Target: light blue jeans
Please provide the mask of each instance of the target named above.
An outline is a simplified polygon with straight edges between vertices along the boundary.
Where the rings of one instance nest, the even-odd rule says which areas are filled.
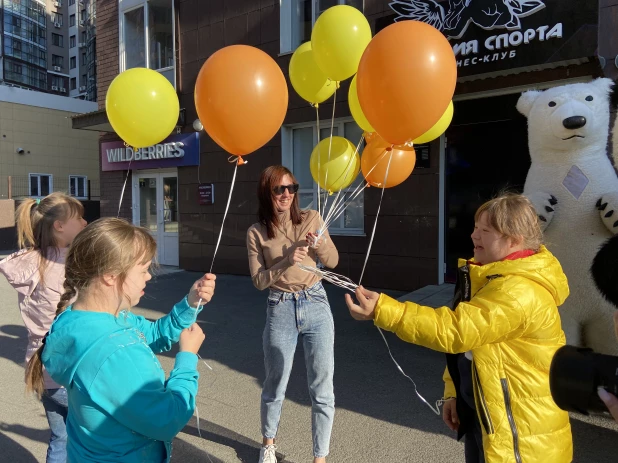
[[[66,451],[67,440],[66,421],[68,413],[68,398],[66,388],[60,388],[58,389],[46,389],[41,399],[43,404],[51,432],[49,444],[46,457],[46,463],[66,463],[67,459],[67,449]]]
[[[312,428],[314,457],[324,457],[328,455],[335,410],[334,405],[335,400],[333,388],[334,360],[334,321],[325,290],[320,282],[306,290],[295,293],[289,293],[271,290],[268,298],[266,326],[263,335],[266,377],[263,387],[261,399],[261,411],[262,431],[263,437],[275,439],[278,430],[282,406],[291,371],[298,338],[302,338],[309,391],[312,403]]]

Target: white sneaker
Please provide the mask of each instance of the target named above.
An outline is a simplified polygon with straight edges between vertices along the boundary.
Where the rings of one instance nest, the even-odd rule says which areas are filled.
[[[273,444],[261,447],[260,454],[259,463],[277,463],[276,455],[276,451],[277,447]]]

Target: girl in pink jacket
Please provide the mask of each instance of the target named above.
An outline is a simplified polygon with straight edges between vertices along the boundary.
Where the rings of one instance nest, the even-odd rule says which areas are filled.
[[[43,342],[55,316],[60,297],[64,292],[63,285],[65,277],[64,263],[68,247],[79,232],[86,226],[86,222],[82,217],[84,212],[83,205],[76,199],[61,193],[53,193],[41,200],[26,199],[17,207],[16,216],[19,251],[0,261],[0,271],[17,291],[20,311],[23,321],[28,333],[28,343],[25,359],[27,363]],[[46,459],[46,463],[66,463],[66,418],[68,409],[66,390],[57,384],[45,372],[45,392],[41,398],[51,430],[51,435]]]

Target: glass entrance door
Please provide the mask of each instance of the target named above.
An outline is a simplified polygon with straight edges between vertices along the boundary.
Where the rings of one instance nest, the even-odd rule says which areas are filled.
[[[148,173],[143,173],[136,171],[133,177],[133,194],[134,202],[133,223],[148,229],[157,242],[158,254],[157,258],[160,265],[178,266],[179,253],[178,234],[178,185],[176,172]]]

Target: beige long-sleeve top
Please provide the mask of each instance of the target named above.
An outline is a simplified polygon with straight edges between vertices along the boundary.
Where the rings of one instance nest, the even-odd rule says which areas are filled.
[[[321,227],[321,220],[317,211],[311,210],[306,212],[304,220],[297,227],[291,223],[289,210],[279,215],[279,226],[276,230],[276,236],[272,239],[268,238],[266,227],[259,223],[252,225],[247,232],[247,245],[250,271],[254,285],[260,290],[270,288],[287,292],[294,292],[301,291],[316,284],[320,279],[317,275],[303,270],[293,263],[292,256],[296,248],[308,245],[305,239],[308,232],[316,233]],[[309,253],[301,265],[315,267],[318,259],[328,268],[334,268],[338,263],[339,258],[337,250],[327,231],[325,231],[321,242],[317,249],[309,248]]]

